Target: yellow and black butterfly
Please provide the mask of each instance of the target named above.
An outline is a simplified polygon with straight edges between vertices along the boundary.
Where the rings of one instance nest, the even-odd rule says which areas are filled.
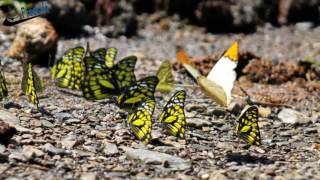
[[[0,72],[0,100],[1,102],[4,97],[8,96],[8,90],[7,90],[5,78],[2,72]]]
[[[159,119],[160,123],[162,123],[163,126],[166,131],[167,132],[172,135],[182,139],[185,137],[185,129],[186,123],[184,110],[184,106],[186,94],[185,91],[181,90],[181,91],[176,92],[170,99],[165,106],[162,113],[161,114]]]
[[[261,145],[261,140],[259,128],[258,123],[258,108],[255,106],[249,106],[243,110],[238,119],[238,121],[236,127],[236,134],[242,139],[251,145],[257,145],[257,146]]]
[[[69,49],[57,63],[53,66],[51,70],[52,74],[52,79],[57,79],[58,81],[58,86],[62,88],[66,88],[70,89],[77,90],[81,89],[81,87],[83,79],[83,65],[82,61],[85,55],[85,49],[82,47],[74,47],[76,48]]]
[[[85,70],[84,74],[83,89],[83,94],[86,99],[92,99],[90,100],[98,99],[102,99],[110,97],[115,95],[119,95],[124,89],[132,85],[136,80],[134,72],[135,65],[137,60],[136,56],[130,56],[126,57],[121,60],[111,68],[106,67],[104,63],[99,63],[99,59],[98,61],[94,56],[84,57]]]
[[[97,60],[103,64],[108,68],[112,68],[114,66],[114,62],[117,54],[117,49],[112,47],[111,47],[107,49],[103,48],[100,48],[94,51],[95,52],[90,52],[90,56],[92,56],[96,58]]]
[[[160,92],[169,93],[173,88],[174,78],[171,69],[171,65],[169,61],[168,60],[164,60],[166,61],[163,61],[158,70],[157,75],[159,82],[156,88],[156,90]]]
[[[159,79],[155,76],[150,76],[136,82],[134,85],[130,86],[123,91],[119,97],[118,95],[117,102],[118,106],[122,108],[132,108],[142,102],[147,98],[153,98],[154,96],[155,87],[157,86]]]
[[[155,106],[155,102],[153,98],[149,99],[147,99],[142,103],[137,108],[129,117],[127,122],[128,122],[130,128],[133,132],[136,137],[140,140],[147,144],[149,143],[152,137],[151,135],[152,129],[152,117]]]
[[[35,72],[32,67],[32,64],[30,63],[25,63],[23,67],[23,77],[21,87],[25,95],[27,95],[29,100],[32,104],[36,105],[37,109],[39,109],[39,102],[37,94],[37,92],[41,92],[43,89],[42,83],[39,77]]]

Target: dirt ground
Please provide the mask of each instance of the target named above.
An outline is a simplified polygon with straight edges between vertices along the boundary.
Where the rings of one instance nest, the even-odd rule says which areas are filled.
[[[81,92],[67,92],[56,87],[51,79],[49,68],[35,67],[36,71],[44,81],[45,91],[40,94],[40,106],[52,115],[41,114],[28,103],[20,88],[22,67],[20,62],[4,57],[2,62],[9,89],[9,98],[1,102],[0,118],[5,119],[21,127],[7,147],[0,145],[0,179],[76,179],[80,178],[89,179],[101,178],[128,179],[170,178],[179,179],[308,179],[320,179],[320,99],[319,68],[301,70],[297,62],[310,60],[320,62],[320,27],[310,28],[303,28],[294,25],[277,28],[267,25],[250,34],[210,34],[199,28],[170,20],[164,24],[148,24],[138,31],[138,35],[131,38],[122,37],[108,38],[98,31],[90,36],[59,39],[56,58],[61,57],[65,49],[80,45],[85,46],[88,41],[92,49],[103,47],[118,47],[118,60],[127,55],[136,55],[138,59],[136,70],[137,79],[155,74],[162,60],[169,59],[174,66],[174,76],[178,84],[174,90],[184,89],[187,93],[185,110],[188,124],[186,140],[178,140],[162,133],[158,119],[163,106],[173,93],[167,94],[156,93],[156,108],[153,118],[153,141],[148,145],[139,142],[122,123],[127,117],[127,113],[108,100],[96,101],[88,101],[81,97]],[[217,59],[236,39],[240,44],[240,60],[247,61],[239,72],[239,77],[233,90],[234,99],[243,99],[244,95],[239,87],[244,88],[248,94],[266,110],[265,117],[260,117],[259,122],[262,141],[262,147],[250,147],[236,137],[234,131],[237,113],[242,109],[235,108],[230,112],[221,108],[200,91],[195,83],[177,63],[175,57],[175,46],[182,46],[203,72],[207,73]],[[297,116],[298,122],[293,124],[284,123],[279,115],[285,108],[295,112],[293,116]],[[9,48],[12,38],[11,34],[1,34],[0,57]],[[311,74],[309,80],[305,75],[306,71]]]

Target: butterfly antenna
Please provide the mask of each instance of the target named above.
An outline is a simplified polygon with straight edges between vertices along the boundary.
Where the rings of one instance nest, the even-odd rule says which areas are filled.
[[[254,104],[253,103],[253,100],[252,102],[250,95],[240,86],[239,86],[241,91],[245,94],[247,103],[250,105]]]

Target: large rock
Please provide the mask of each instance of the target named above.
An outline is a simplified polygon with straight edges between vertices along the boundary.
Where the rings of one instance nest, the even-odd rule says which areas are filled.
[[[56,32],[52,25],[46,19],[39,17],[32,19],[19,24],[18,27],[16,36],[10,49],[7,56],[22,60],[23,62],[30,61],[37,64],[44,65],[48,65],[48,61],[50,57],[54,57],[56,51],[57,43],[57,39],[58,37]]]

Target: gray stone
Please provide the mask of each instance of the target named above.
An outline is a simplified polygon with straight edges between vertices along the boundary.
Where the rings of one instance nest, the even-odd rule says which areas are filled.
[[[60,120],[66,120],[72,118],[73,118],[72,114],[68,113],[60,112],[59,113],[55,113],[54,116],[56,118]]]
[[[70,149],[71,149],[76,145],[77,141],[77,140],[76,136],[72,135],[67,135],[61,142],[63,148]]]
[[[186,118],[186,119],[188,126],[193,127],[200,128],[204,126],[210,126],[213,124],[209,121],[198,118]]]
[[[118,153],[119,152],[117,147],[116,144],[108,143],[106,143],[103,150],[104,154],[108,156],[109,155],[113,155]]]
[[[314,25],[312,22],[299,22],[295,24],[296,28],[301,30],[305,30],[303,31],[311,29]]]
[[[81,120],[74,118],[70,118],[72,119],[68,119],[64,122],[67,124],[76,124],[81,122]]]
[[[191,164],[190,162],[179,157],[173,156],[168,154],[142,149],[135,149],[127,147],[122,147],[122,148],[125,152],[127,158],[130,159],[140,160],[146,164],[160,164],[167,163],[169,168],[173,170],[185,170],[191,168]]]
[[[85,173],[81,175],[80,180],[97,180],[98,178],[96,174],[94,173]]]
[[[14,159],[20,161],[26,162],[27,160],[23,155],[21,152],[15,151],[16,152],[12,152],[9,156],[9,159]]]
[[[292,109],[291,109],[286,108],[282,109],[278,115],[278,117],[283,123],[294,124],[302,124],[310,122],[310,120],[304,116],[299,112]]]
[[[0,110],[0,119],[12,126],[17,125],[21,124],[20,123],[20,122],[19,118],[15,116],[15,115],[10,112],[4,110]]]
[[[46,120],[41,120],[41,123],[43,127],[51,128],[54,127],[54,126],[55,125],[50,122]]]
[[[4,145],[0,144],[0,154],[4,153],[4,152],[6,148]]]
[[[45,153],[46,152],[47,152],[54,155],[61,155],[65,154],[65,150],[61,149],[62,148],[57,148],[51,144],[50,143],[46,143],[44,146]]]
[[[23,146],[23,148],[22,153],[24,157],[28,160],[30,160],[35,157],[40,157],[44,156],[44,152],[40,150],[35,148],[36,147],[25,145],[27,146]]]

